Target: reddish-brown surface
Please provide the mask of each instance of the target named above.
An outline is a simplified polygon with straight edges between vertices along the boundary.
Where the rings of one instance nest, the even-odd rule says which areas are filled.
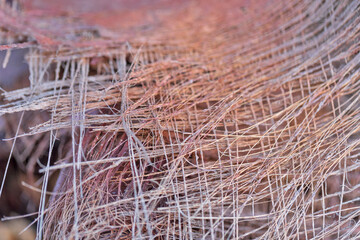
[[[89,1],[73,1],[69,0],[61,1],[52,1],[38,0],[28,1],[22,0],[21,4],[24,14],[22,19],[16,18],[16,24],[23,23],[26,27],[20,25],[18,29],[33,34],[38,42],[44,46],[55,45],[63,43],[69,43],[75,39],[69,39],[68,32],[76,30],[96,30],[100,32],[102,37],[110,38],[119,41],[130,41],[150,35],[154,36],[155,30],[183,32],[184,28],[195,27],[197,20],[215,21],[218,24],[230,24],[233,17],[230,13],[227,8],[234,5],[227,2],[227,4],[218,1],[208,0],[196,1],[186,0],[182,1],[178,0],[159,0],[151,1],[147,0],[135,1],[128,0],[102,1],[91,0]],[[267,7],[271,1],[267,0],[255,1],[244,0],[240,1],[236,1],[237,11],[241,13],[236,15],[236,21],[244,13],[255,12]],[[223,15],[221,19],[213,19],[215,15],[218,18],[221,11]],[[191,26],[186,26],[187,21]],[[32,28],[37,25],[37,29]],[[233,15],[235,11],[231,11]]]

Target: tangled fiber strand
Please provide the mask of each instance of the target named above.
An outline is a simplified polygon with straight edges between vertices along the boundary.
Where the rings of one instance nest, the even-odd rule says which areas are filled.
[[[236,1],[212,5],[206,1],[178,3],[182,8],[170,8],[170,14],[156,22],[150,29],[135,27],[133,31],[128,30],[125,41],[118,35],[98,30],[91,40],[84,39],[83,35],[73,35],[72,45],[68,45],[62,35],[44,34],[35,28],[25,32],[27,41],[9,43],[9,48],[32,44],[28,57],[30,72],[30,87],[3,93],[8,102],[0,108],[2,114],[40,110],[50,112],[49,120],[35,126],[24,136],[48,133],[48,162],[39,170],[43,174],[42,191],[37,222],[38,239],[128,239],[132,238],[183,239],[294,239],[323,238],[358,239],[360,235],[359,211],[360,189],[360,134],[360,77],[359,73],[360,61],[360,5],[358,1],[293,0],[289,1],[256,2],[244,8]],[[67,139],[55,164],[50,164],[57,138]],[[8,19],[5,32],[24,30],[24,24],[13,25],[4,11],[0,17]],[[47,192],[50,175],[55,172],[59,174],[52,193]]]

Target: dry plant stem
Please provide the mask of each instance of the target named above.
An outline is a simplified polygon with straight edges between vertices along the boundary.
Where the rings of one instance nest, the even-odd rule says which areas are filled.
[[[48,205],[51,206],[58,198],[58,194],[65,190],[64,189],[66,178],[69,177],[70,173],[70,168],[62,168],[60,171],[58,178],[53,189],[53,193],[54,193],[50,198],[48,202]],[[69,156],[64,163],[69,163],[71,158]]]

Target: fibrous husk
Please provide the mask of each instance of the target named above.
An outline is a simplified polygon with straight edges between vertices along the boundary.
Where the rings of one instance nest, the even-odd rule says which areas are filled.
[[[342,1],[323,0],[275,1],[206,1],[162,2],[135,5],[134,9],[103,10],[97,14],[79,12],[78,17],[57,15],[50,21],[43,15],[22,14],[3,8],[0,15],[4,35],[13,36],[2,49],[29,47],[30,86],[3,94],[7,101],[0,109],[1,114],[45,110],[49,115],[49,120],[33,126],[28,135],[48,134],[48,162],[38,170],[43,174],[39,212],[36,220],[38,238],[51,239],[260,239],[359,238],[359,198],[360,100],[359,49],[360,3],[352,0]],[[49,176],[55,172],[59,173],[54,187],[49,190]],[[52,162],[53,152],[62,150]]]

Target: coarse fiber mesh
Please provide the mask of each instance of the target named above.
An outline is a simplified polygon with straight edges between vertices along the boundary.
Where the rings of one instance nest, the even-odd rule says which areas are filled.
[[[7,102],[1,106],[0,113],[6,115],[31,111],[48,113],[49,117],[26,132],[16,131],[16,141],[35,135],[46,135],[48,160],[39,170],[43,175],[39,188],[42,192],[37,220],[37,238],[52,239],[326,239],[360,239],[360,233],[360,51],[360,2],[355,0],[336,1],[332,0],[274,1],[183,1],[165,4],[147,20],[149,10],[146,5],[137,6],[128,22],[119,22],[119,31],[98,25],[86,28],[68,16],[57,17],[32,15],[4,6],[0,12],[2,49],[29,48],[27,59],[30,71],[30,87],[2,93]],[[58,173],[54,187],[49,187],[49,179]],[[56,155],[55,162],[50,161]]]

